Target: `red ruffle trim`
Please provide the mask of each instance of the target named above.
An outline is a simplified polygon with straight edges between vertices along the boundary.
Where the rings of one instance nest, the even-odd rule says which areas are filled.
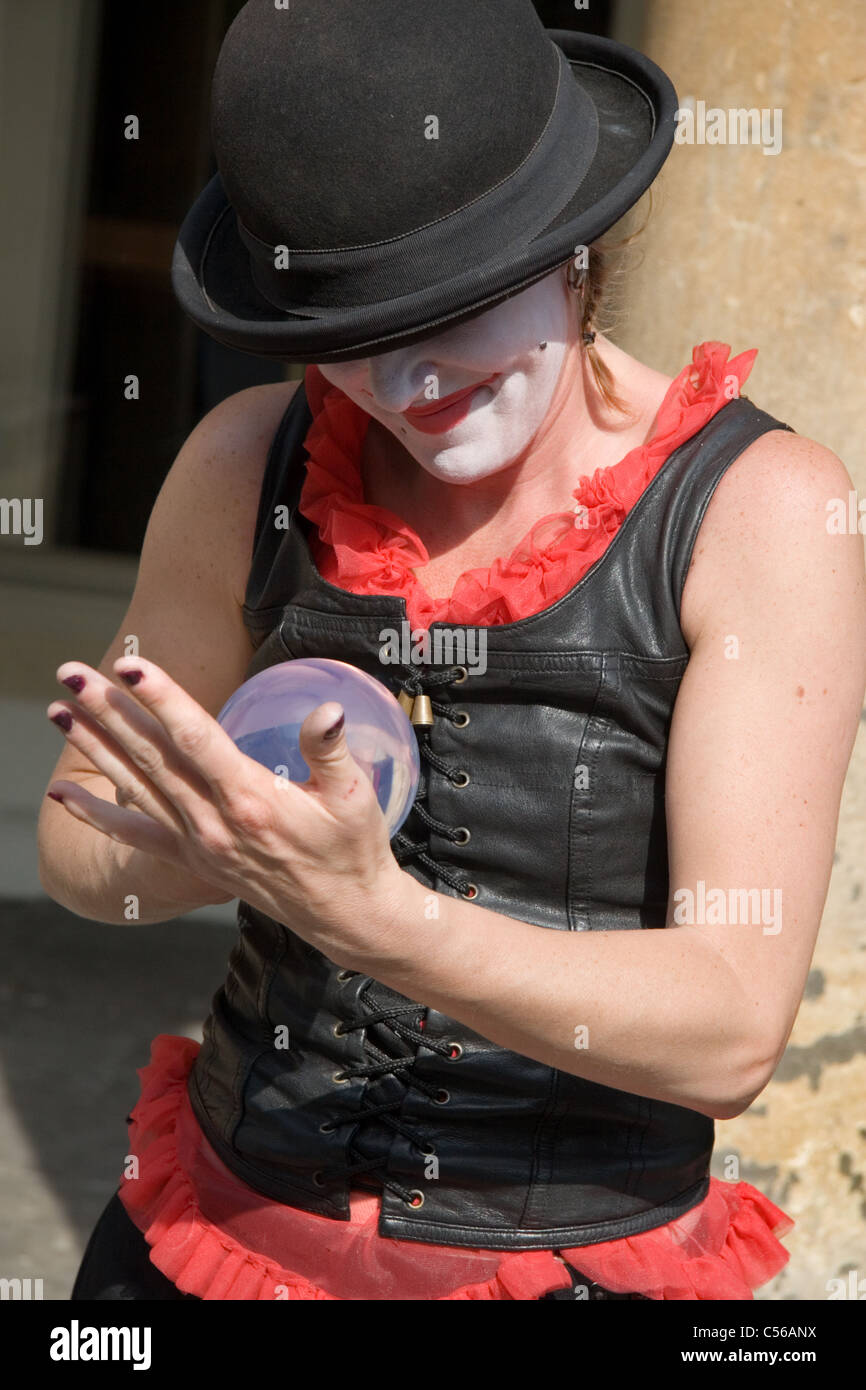
[[[138,1071],[143,1087],[130,1124],[130,1155],[137,1159],[138,1173],[128,1159],[118,1193],[126,1211],[151,1246],[150,1259],[181,1290],[207,1300],[328,1300],[426,1297],[420,1292],[360,1292],[375,1277],[377,1250],[384,1259],[406,1245],[420,1278],[434,1257],[492,1260],[492,1276],[433,1296],[438,1301],[473,1300],[533,1300],[552,1289],[569,1287],[571,1281],[562,1263],[549,1251],[485,1252],[394,1241],[378,1235],[365,1217],[368,1229],[301,1212],[265,1198],[235,1177],[209,1148],[192,1113],[185,1083],[200,1046],[190,1038],[162,1035],[153,1039],[150,1064]],[[790,1256],[777,1238],[793,1228],[793,1220],[745,1181],[731,1184],[712,1179],[707,1199],[678,1220],[634,1236],[561,1252],[588,1277],[618,1292],[642,1292],[655,1299],[745,1300],[784,1266]],[[189,1174],[209,1171],[224,1203],[229,1192],[236,1212],[263,1232],[286,1216],[303,1223],[304,1239],[315,1241],[317,1266],[334,1274],[318,1283],[245,1243],[203,1214],[215,1197]],[[339,1259],[333,1242],[335,1238],[363,1240],[363,1251],[354,1243],[349,1261]],[[351,1260],[358,1262],[359,1282],[352,1286]],[[324,1290],[321,1283],[343,1288],[340,1295]]]
[[[427,628],[434,621],[488,626],[517,621],[553,604],[577,583],[607,547],[631,507],[673,451],[706,424],[739,391],[750,372],[758,350],[749,350],[728,361],[730,345],[710,340],[693,348],[692,360],[671,383],[657,415],[653,437],[613,465],[582,477],[572,495],[582,509],[551,513],[539,520],[507,558],[497,559],[491,567],[466,570],[457,580],[449,598],[431,598],[412,570],[430,558],[418,534],[390,510],[364,502],[359,460],[371,417],[338,388],[331,385],[314,364],[305,369],[305,391],[314,418],[303,445],[310,456],[298,510],[318,527],[318,539],[313,538],[313,557],[322,576],[336,586],[361,594],[396,594],[406,598],[407,614],[414,628]]]

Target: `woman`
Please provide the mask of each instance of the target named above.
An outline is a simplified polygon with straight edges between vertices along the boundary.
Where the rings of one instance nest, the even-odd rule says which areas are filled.
[[[74,697],[48,707],[67,737],[39,824],[45,889],[77,913],[119,923],[131,893],[144,923],[238,896],[241,934],[199,1048],[191,1039],[157,1037],[132,1117],[127,1165],[83,1260],[72,1298],[347,1299],[744,1298],[785,1264],[788,1217],[750,1185],[709,1179],[714,1119],[740,1114],[770,1080],[797,1014],[827,888],[839,800],[864,688],[862,544],[826,533],[825,501],[851,487],[842,463],[739,395],[755,354],[705,342],[673,381],[617,349],[596,327],[603,266],[595,241],[647,188],[672,144],[675,94],[657,67],[620,45],[542,30],[527,0],[469,7],[335,4],[325,7],[247,4],[225,40],[214,81],[214,137],[220,171],[183,226],[173,273],[183,307],[222,342],[309,363],[303,385],[255,388],[225,401],[192,432],[154,505],[132,606],[98,671],[70,660],[57,673]],[[212,717],[242,680],[280,660],[335,657],[373,673],[413,711],[424,775],[410,818],[391,843],[370,785],[347,752],[339,704],[320,705],[301,729],[311,782],[274,791],[273,775],[240,754]],[[482,660],[386,661],[386,634],[405,622],[413,632],[483,636]],[[339,83],[347,58],[365,79]],[[120,655],[131,633],[142,655]]]

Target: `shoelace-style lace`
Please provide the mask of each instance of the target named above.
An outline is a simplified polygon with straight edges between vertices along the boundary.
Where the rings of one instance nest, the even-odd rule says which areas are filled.
[[[430,747],[429,730],[421,728],[419,732],[419,754],[422,761],[422,775],[412,808],[428,831],[435,831],[454,843],[463,844],[468,838],[465,827],[453,827],[432,816],[425,805],[428,791],[428,774],[423,765],[425,762],[458,785],[465,785],[466,773],[450,765]],[[423,842],[414,841],[400,830],[394,838],[394,853],[398,863],[402,865],[413,858],[422,863],[433,875],[437,875],[457,891],[470,898],[477,894],[468,890],[475,887],[469,880],[436,861],[429,853]],[[453,666],[444,668],[413,672],[401,682],[401,689],[410,695],[427,694],[428,690],[455,683],[456,673],[465,672],[465,667]],[[430,698],[434,713],[457,724],[459,716],[451,704]]]
[[[364,1044],[373,1055],[370,1062],[348,1066],[333,1075],[335,1083],[360,1076],[372,1079],[387,1075],[397,1076],[439,1105],[451,1099],[446,1089],[432,1087],[412,1073],[419,1044],[453,1061],[463,1052],[459,1044],[424,1037],[423,1005],[411,1004],[368,1012],[356,1020],[340,1022],[334,1030],[337,1036],[381,1023],[414,1049],[411,1055],[395,1058],[387,1055],[367,1037]],[[429,746],[429,729],[417,726],[422,772],[412,809],[424,826],[456,843],[465,843],[469,836],[464,827],[452,827],[432,816],[423,804],[427,795],[427,764],[453,780],[462,772],[452,767]],[[414,1208],[423,1205],[424,1195],[419,1189],[410,1189],[376,1171],[385,1165],[386,1159],[365,1157],[350,1143],[351,1163],[317,1171],[312,1177],[317,1186],[365,1174],[398,1195]],[[422,1141],[393,1114],[402,1108],[403,1098],[376,1105],[365,1105],[321,1126],[322,1133],[350,1124],[354,1126],[376,1117],[409,1141],[425,1156],[436,1155],[432,1146]],[[415,858],[465,896],[476,896],[466,891],[474,886],[464,877],[437,863],[422,843],[399,831],[392,841],[398,864]],[[466,668],[454,666],[442,668],[415,670],[401,682],[401,689],[411,696],[427,694],[429,690],[453,683]],[[430,698],[434,714],[458,723],[459,717],[450,704]],[[416,1027],[401,1019],[406,1013],[418,1015]],[[346,981],[358,972],[342,971],[338,978]]]

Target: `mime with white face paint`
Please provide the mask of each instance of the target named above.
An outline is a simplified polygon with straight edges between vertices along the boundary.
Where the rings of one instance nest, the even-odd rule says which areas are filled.
[[[842,464],[741,394],[756,352],[701,341],[673,378],[625,353],[604,333],[610,230],[648,188],[674,143],[676,92],[649,57],[609,40],[543,28],[529,0],[408,7],[399,0],[311,0],[287,10],[250,0],[227,33],[214,76],[212,129],[219,170],[183,222],[172,268],[175,294],[196,325],[227,345],[305,365],[303,380],[245,391],[210,412],[186,443],[154,511],[134,605],[122,629],[145,633],[138,672],[123,662],[127,721],[100,718],[111,672],[64,664],[77,763],[59,764],[41,826],[44,880],[86,916],[108,912],[112,892],[140,890],[151,922],[238,897],[238,940],[201,1041],[156,1037],[128,1134],[140,1181],[122,1181],[93,1233],[72,1298],[446,1300],[479,1299],[746,1299],[784,1266],[790,1218],[751,1184],[710,1177],[715,1121],[742,1113],[771,1079],[799,1004],[826,891],[839,798],[866,675],[826,638],[831,627],[850,653],[862,625],[862,552],[829,544],[812,523]],[[410,714],[423,771],[414,807],[393,840],[348,750],[335,708],[319,707],[301,733],[311,781],[281,800],[219,740],[212,716],[244,678],[305,656],[345,661],[378,678]],[[451,658],[385,664],[381,633],[405,625],[411,633],[484,637],[484,668]],[[786,926],[730,918],[730,888],[778,889]],[[164,612],[165,574],[186,597],[180,620]],[[85,888],[83,865],[98,868],[99,891]],[[142,733],[139,705],[159,722]]]

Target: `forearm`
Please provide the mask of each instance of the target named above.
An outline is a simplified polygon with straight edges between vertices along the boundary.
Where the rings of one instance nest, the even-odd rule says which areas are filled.
[[[218,890],[148,853],[115,840],[73,816],[58,803],[48,798],[41,811],[37,834],[40,880],[47,895],[76,915],[109,924],[155,923],[169,920],[196,908],[227,899]],[[112,790],[106,779],[80,779],[80,786],[106,799]]]
[[[407,875],[404,903],[391,950],[363,967],[390,987],[461,1022],[494,1043],[590,1081],[723,1117],[739,1111],[764,1082],[754,1000],[749,1001],[735,972],[696,928],[569,933],[538,927],[429,890]],[[428,920],[430,899],[435,898],[439,917]]]

